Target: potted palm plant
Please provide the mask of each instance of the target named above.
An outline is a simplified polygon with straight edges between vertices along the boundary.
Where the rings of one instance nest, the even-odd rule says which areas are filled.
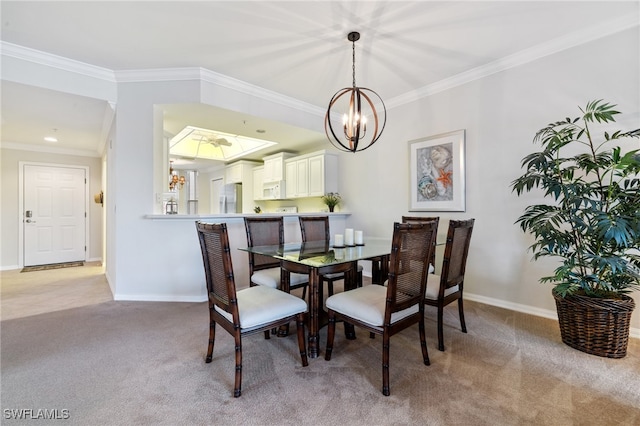
[[[607,132],[597,139],[593,129],[615,121],[615,106],[599,100],[588,103],[584,109],[580,108],[581,116],[552,123],[537,132],[533,142],[541,144],[543,150],[526,156],[521,163],[524,174],[512,182],[511,186],[518,196],[533,190],[541,190],[549,202],[528,206],[516,222],[524,232],[530,232],[536,240],[530,247],[535,259],[548,256],[560,259],[560,264],[552,275],[540,278],[540,283],[554,283],[552,294],[556,302],[562,340],[565,344],[587,353],[612,358],[623,358],[626,354],[631,314],[635,306],[634,300],[627,294],[640,287],[640,178],[640,155],[637,149],[624,153],[620,146],[630,138],[640,136],[640,130]]]

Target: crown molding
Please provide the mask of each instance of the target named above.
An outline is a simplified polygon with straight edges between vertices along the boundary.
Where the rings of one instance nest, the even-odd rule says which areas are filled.
[[[201,68],[195,67],[180,67],[178,68],[167,68],[149,69],[131,70],[115,71],[115,78],[118,83],[141,82],[154,82],[177,81],[182,81],[197,80],[201,79]]]
[[[322,108],[279,93],[200,67],[187,67],[185,68],[174,68],[158,69],[138,70],[116,71],[115,74],[117,82],[151,82],[174,81],[182,81],[197,80],[213,84],[256,97],[304,112],[319,116],[323,116],[326,111]]]
[[[404,105],[443,91],[519,66],[571,48],[584,44],[636,27],[640,25],[640,17],[636,15],[630,15],[615,20],[611,20],[589,28],[571,33],[548,42],[540,44],[467,71],[407,93],[390,99],[384,102],[389,109]]]
[[[266,100],[300,111],[319,116],[324,116],[325,112],[324,108],[304,102],[300,100],[240,80],[205,69],[201,69],[202,73],[201,80],[211,83]]]
[[[104,80],[112,83],[116,82],[115,76],[113,71],[108,69],[88,64],[45,52],[6,42],[0,40],[0,49],[2,56],[6,56],[39,64],[79,74],[98,79]]]
[[[10,149],[24,151],[47,153],[65,155],[100,158],[102,156],[97,151],[83,150],[78,149],[62,148],[32,144],[16,142],[8,142],[2,141],[0,144],[0,149]]]

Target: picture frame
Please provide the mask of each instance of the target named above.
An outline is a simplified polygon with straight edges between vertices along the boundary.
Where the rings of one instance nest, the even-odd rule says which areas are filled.
[[[465,129],[454,131],[409,141],[409,167],[410,173],[409,196],[409,211],[465,211]]]

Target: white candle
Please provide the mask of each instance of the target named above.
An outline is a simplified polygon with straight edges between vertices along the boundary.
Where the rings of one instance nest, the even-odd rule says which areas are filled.
[[[350,228],[346,228],[348,229],[345,229],[345,244],[348,246],[353,246],[354,244],[354,230]]]
[[[344,246],[344,238],[342,234],[336,234],[335,237],[334,242],[334,246],[336,246],[340,247]]]
[[[364,244],[363,239],[363,231],[359,230],[356,230],[355,233],[355,244],[358,245],[362,245]]]

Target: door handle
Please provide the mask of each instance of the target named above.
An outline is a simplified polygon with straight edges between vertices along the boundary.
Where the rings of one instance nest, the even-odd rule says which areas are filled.
[[[36,223],[36,222],[35,220],[27,219],[24,221],[27,223]]]

